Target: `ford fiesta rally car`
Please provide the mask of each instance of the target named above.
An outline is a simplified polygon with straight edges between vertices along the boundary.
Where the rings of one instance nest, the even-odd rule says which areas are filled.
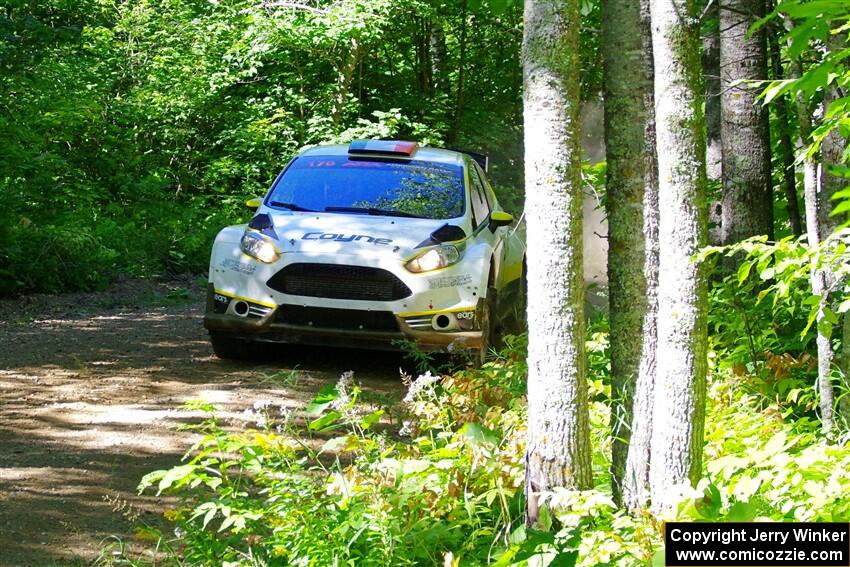
[[[510,215],[501,209],[479,161],[487,165],[484,156],[418,146],[415,142],[357,141],[347,146],[321,146],[303,150],[280,173],[265,198],[247,201],[257,212],[248,225],[227,226],[216,237],[211,257],[207,306],[204,321],[216,355],[222,358],[248,358],[253,342],[292,343],[395,349],[412,340],[425,351],[469,351],[481,361],[501,322],[522,317],[525,247]]]

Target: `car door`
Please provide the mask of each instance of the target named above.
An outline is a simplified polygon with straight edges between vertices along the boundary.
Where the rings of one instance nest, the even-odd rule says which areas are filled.
[[[485,246],[487,255],[492,259],[492,270],[497,279],[492,283],[498,287],[498,276],[500,272],[502,240],[504,232],[500,229],[492,230],[490,226],[490,215],[493,209],[493,199],[488,193],[488,189],[485,184],[486,183],[478,165],[472,160],[468,160],[467,165],[472,212],[473,232],[473,238],[477,246]]]
[[[524,240],[518,232],[519,226],[515,225],[498,227],[495,232],[496,240],[495,249],[496,273],[497,277],[496,286],[499,290],[520,278],[522,274],[525,252]],[[484,188],[485,196],[489,203],[491,211],[504,211],[499,204],[492,187],[485,173],[476,162],[475,166]]]

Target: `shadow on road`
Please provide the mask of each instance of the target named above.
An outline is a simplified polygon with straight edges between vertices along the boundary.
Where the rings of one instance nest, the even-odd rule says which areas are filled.
[[[120,293],[121,304],[101,307],[95,294],[80,296],[47,298],[26,309],[0,301],[0,444],[0,565],[31,565],[87,563],[98,557],[104,539],[114,534],[132,542],[132,531],[139,519],[156,524],[166,501],[162,498],[136,495],[136,486],[144,473],[176,464],[195,438],[177,430],[178,425],[199,420],[200,414],[179,410],[185,401],[201,399],[215,404],[223,417],[238,425],[241,411],[259,399],[269,399],[298,411],[325,384],[334,382],[343,371],[352,370],[366,393],[392,399],[401,398],[400,366],[407,366],[399,353],[289,346],[278,348],[258,364],[221,361],[213,356],[202,327],[200,293],[192,292],[192,300],[181,305],[155,306]],[[132,292],[144,298],[164,291],[155,287]]]

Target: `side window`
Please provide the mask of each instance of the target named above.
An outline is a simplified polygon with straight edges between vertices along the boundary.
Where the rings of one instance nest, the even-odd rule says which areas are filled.
[[[485,196],[486,192],[479,176],[473,167],[469,169],[470,190],[470,194],[472,205],[474,225],[476,229],[483,223],[486,223],[490,213],[490,208]]]
[[[484,189],[484,194],[489,206],[491,211],[497,208],[495,201],[495,196],[492,190],[491,186],[487,180],[486,175],[476,161],[475,165],[475,169],[477,173],[480,178],[482,186]]]

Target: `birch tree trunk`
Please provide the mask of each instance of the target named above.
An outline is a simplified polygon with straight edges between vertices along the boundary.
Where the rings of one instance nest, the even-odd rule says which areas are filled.
[[[649,478],[652,429],[656,375],[657,313],[658,306],[657,295],[659,254],[658,245],[658,231],[659,213],[655,121],[655,107],[653,87],[653,58],[650,13],[650,0],[640,0],[642,59],[647,85],[643,95],[646,121],[644,129],[644,151],[645,167],[643,205],[644,265],[643,270],[646,289],[646,302],[643,317],[641,353],[633,400],[629,443],[622,486],[622,502],[628,510],[635,510],[646,507],[650,498]]]
[[[528,439],[526,453],[527,523],[532,526],[538,519],[538,493],[558,486],[583,489],[591,486],[591,472],[586,375],[584,309],[584,286],[582,270],[582,190],[580,174],[579,65],[578,54],[579,0],[527,0],[525,4],[523,41],[525,177],[526,188],[529,346],[528,351]]]
[[[645,265],[647,257],[644,230],[644,197],[649,163],[646,157],[646,128],[647,120],[646,95],[650,90],[651,74],[639,72],[645,65],[640,0],[602,0],[602,45],[604,65],[605,141],[607,165],[606,192],[606,209],[608,224],[608,266],[611,372],[612,488],[615,502],[622,503],[622,486],[626,464],[632,420],[633,395],[641,361],[644,318],[647,306],[647,291]]]
[[[697,480],[701,470],[705,400],[705,378],[707,362],[706,287],[704,270],[691,259],[706,242],[706,187],[704,141],[704,120],[702,114],[699,21],[695,0],[651,0],[653,50],[655,65],[656,128],[659,188],[659,255],[656,377],[651,445],[650,483],[653,508],[663,509],[671,505],[677,496],[676,486]]]
[[[842,339],[842,351],[840,361],[840,366],[843,377],[843,389],[839,403],[839,409],[845,428],[850,428],[850,313],[843,314]]]
[[[767,108],[757,99],[761,89],[749,82],[767,80],[767,58],[763,28],[750,36],[748,32],[751,25],[764,16],[764,0],[720,0],[720,22],[721,122],[723,200],[722,209],[721,234],[723,244],[732,244],[756,235],[766,235],[773,239],[773,213],[770,144]]]
[[[835,418],[834,397],[834,386],[831,379],[831,372],[835,357],[830,337],[821,330],[821,322],[824,317],[824,308],[828,303],[830,283],[829,279],[830,275],[826,270],[813,267],[811,271],[810,282],[813,294],[819,298],[816,341],[818,374],[816,387],[819,397],[822,431],[827,438],[832,436]],[[806,155],[802,161],[804,185],[804,201],[808,246],[817,247],[833,230],[829,225],[832,221],[824,210],[831,207],[830,199],[824,190],[822,164],[818,162],[818,155]],[[810,104],[801,94],[797,94],[797,105],[800,134],[797,150],[802,153],[810,141],[813,130],[813,113]],[[802,77],[802,66],[799,60],[792,60],[792,78]]]
[[[818,212],[822,238],[826,238],[836,230],[840,224],[847,220],[845,215],[831,216],[835,203],[831,200],[836,192],[848,186],[847,179],[831,173],[831,167],[843,165],[848,141],[836,128],[824,138],[821,148],[825,169],[823,179],[823,190]],[[846,426],[850,417],[850,400],[847,389],[850,366],[850,317],[846,312],[843,316],[842,337],[842,350],[835,361],[842,372],[844,379],[844,386],[839,390],[838,417]],[[847,33],[831,34],[827,49],[834,52],[839,51],[847,46]],[[834,82],[828,88],[824,98],[824,105],[827,107],[842,96]],[[821,376],[819,359],[819,383],[828,382],[831,390],[835,390],[832,381],[832,364],[822,372],[826,373]],[[831,270],[824,278],[829,290],[839,287],[841,283]],[[823,299],[823,303],[829,301],[828,290]],[[832,344],[824,345],[832,353]],[[821,412],[826,411],[822,403]]]

